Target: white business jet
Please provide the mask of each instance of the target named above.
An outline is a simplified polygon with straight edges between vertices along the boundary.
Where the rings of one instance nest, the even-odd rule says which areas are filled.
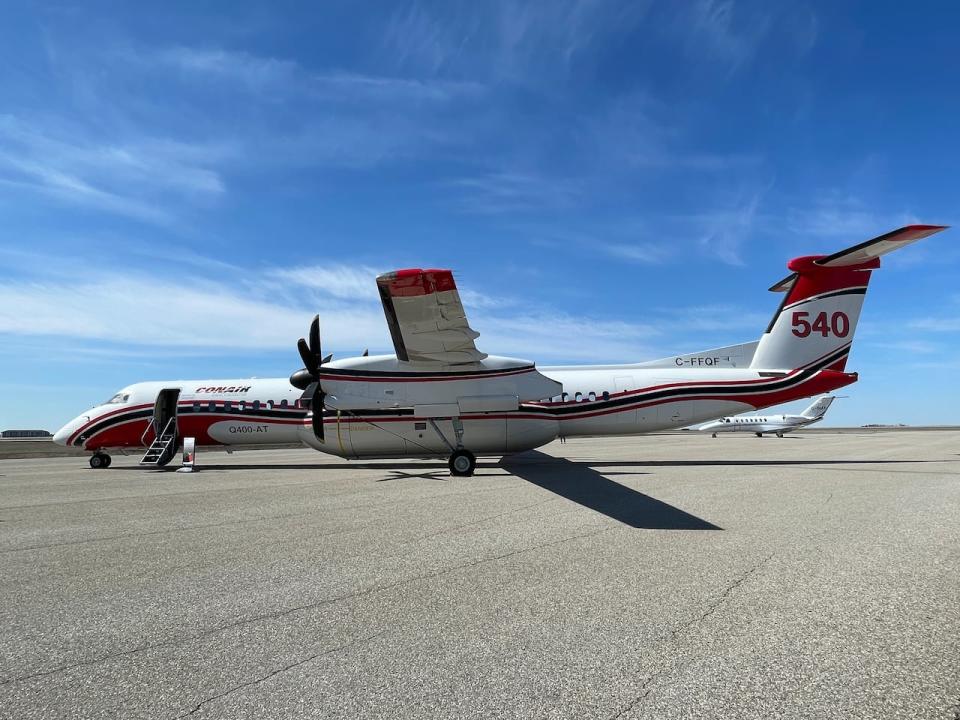
[[[312,323],[308,339],[297,344],[305,366],[288,379],[172,381],[135,384],[120,391],[111,400],[74,419],[55,434],[55,442],[92,450],[91,467],[109,467],[108,448],[148,447],[142,463],[162,466],[172,458],[183,438],[194,437],[197,445],[239,446],[300,441],[320,451],[347,458],[447,457],[452,475],[472,475],[478,455],[497,456],[537,448],[559,437],[641,434],[690,425],[836,390],[858,379],[844,370],[869,281],[882,255],[943,230],[945,226],[911,225],[833,254],[794,258],[787,264],[791,274],[770,289],[785,296],[759,341],[639,363],[537,368],[531,361],[486,355],[474,345],[479,334],[470,327],[451,271],[411,269],[385,274],[376,280],[396,353],[334,360],[322,354],[318,317]]]
[[[697,429],[702,432],[710,432],[715,439],[718,433],[727,432],[752,432],[758,437],[762,437],[764,433],[773,433],[782,438],[784,434],[820,421],[836,397],[832,395],[824,395],[819,397],[799,415],[788,414],[764,416],[752,415],[744,415],[721,418],[713,422],[701,426]]]

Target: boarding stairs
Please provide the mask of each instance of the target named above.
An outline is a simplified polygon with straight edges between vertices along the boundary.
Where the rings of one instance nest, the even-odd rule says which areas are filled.
[[[168,421],[162,432],[158,434],[140,461],[138,465],[159,467],[167,463],[176,451],[177,431],[176,417],[171,417]]]

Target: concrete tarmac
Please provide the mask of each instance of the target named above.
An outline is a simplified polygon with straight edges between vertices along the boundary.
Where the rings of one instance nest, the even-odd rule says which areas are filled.
[[[444,462],[404,461],[348,462],[301,449],[199,454],[199,473],[142,471],[134,458],[115,456],[111,469],[91,471],[83,458],[0,460],[0,718],[919,718],[960,718],[960,432],[830,432],[774,438],[681,433],[631,438],[573,440],[505,461],[484,461],[473,478],[449,478]]]

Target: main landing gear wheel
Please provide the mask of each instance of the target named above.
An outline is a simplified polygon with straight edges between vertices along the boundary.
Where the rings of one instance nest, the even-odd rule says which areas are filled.
[[[712,433],[712,438],[717,438],[717,433]]]
[[[784,436],[782,432],[776,432],[776,436],[779,438],[783,438],[783,436]]]
[[[757,432],[755,433],[756,437],[761,438],[763,437],[763,434],[761,432]]]
[[[108,454],[98,452],[92,455],[89,460],[90,467],[93,469],[109,468],[112,460]]]
[[[453,452],[448,461],[451,475],[458,476],[469,476],[473,475],[476,465],[476,457],[469,451],[464,449],[460,449]]]

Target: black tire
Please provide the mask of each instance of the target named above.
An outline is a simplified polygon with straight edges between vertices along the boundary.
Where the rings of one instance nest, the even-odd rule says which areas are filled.
[[[476,457],[469,451],[461,448],[450,455],[448,462],[451,475],[462,477],[473,475],[476,465]]]
[[[104,468],[108,468],[110,467],[112,462],[112,458],[110,455],[104,454],[103,457],[103,466]]]
[[[712,438],[717,438],[717,433],[712,433]]]
[[[777,432],[776,434],[778,438],[783,438],[784,436],[785,435],[781,432]]]
[[[755,435],[759,438],[761,438],[763,436],[761,432],[756,432]]]
[[[98,469],[106,467],[105,456],[98,453],[94,453],[89,459],[89,464],[92,469]]]

